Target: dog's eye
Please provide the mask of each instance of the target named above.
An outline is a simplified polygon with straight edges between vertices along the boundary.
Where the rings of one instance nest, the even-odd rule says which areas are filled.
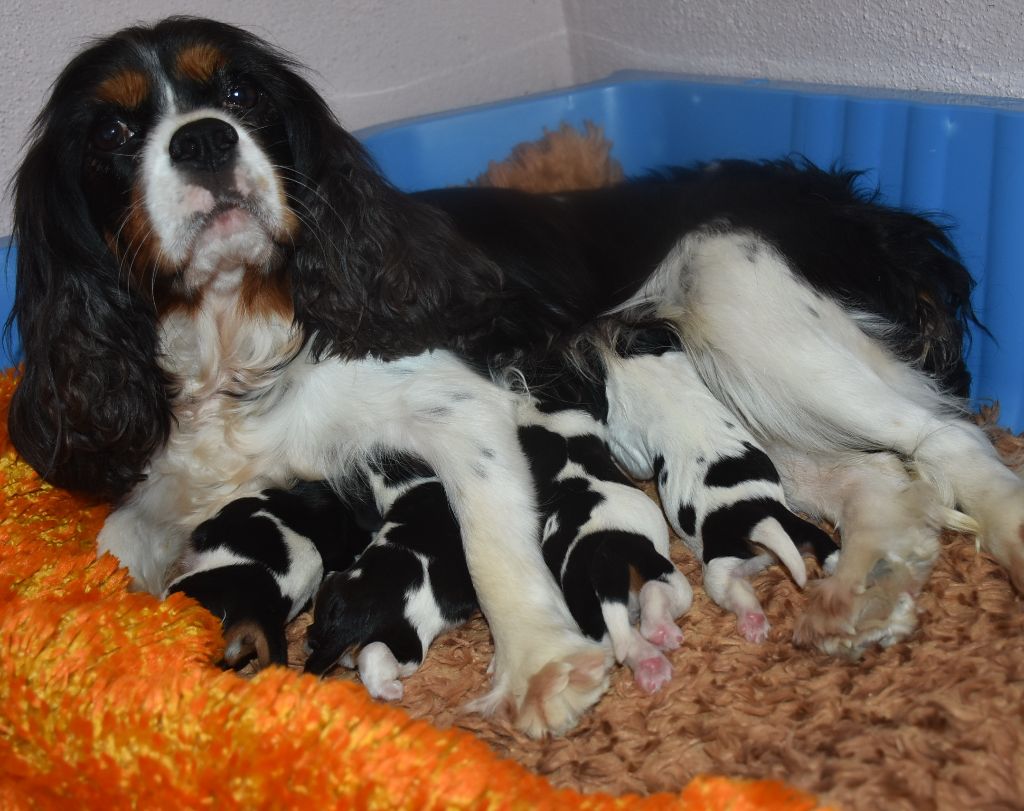
[[[228,108],[236,111],[243,112],[253,109],[259,104],[262,96],[260,89],[250,82],[244,81],[239,81],[231,85],[224,97],[224,105]]]
[[[99,120],[93,127],[90,134],[90,142],[97,149],[103,151],[112,151],[119,148],[125,144],[136,134],[123,120],[113,117],[106,117]]]

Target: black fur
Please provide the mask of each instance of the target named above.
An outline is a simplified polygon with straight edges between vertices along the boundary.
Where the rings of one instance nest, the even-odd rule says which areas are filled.
[[[710,465],[705,475],[704,483],[705,487],[731,487],[745,481],[756,480],[763,480],[778,483],[780,479],[776,469],[765,452],[749,443],[744,442],[745,451],[742,456],[728,457],[717,460]]]
[[[240,631],[248,637],[237,653],[226,651],[221,663],[225,668],[239,668],[245,665],[253,655],[263,659],[261,665],[287,663],[287,646],[285,627],[293,603],[282,594],[272,573],[261,563],[243,563],[193,573],[173,586],[169,593],[181,592],[194,599],[221,621],[222,632],[229,641]],[[265,655],[260,654],[261,641],[266,646]]]
[[[445,214],[399,193],[378,173],[362,146],[343,129],[291,59],[242,29],[207,20],[176,17],[149,27],[131,27],[94,44],[65,67],[36,123],[28,152],[15,180],[15,238],[19,246],[16,297],[8,325],[18,322],[26,367],[11,407],[10,434],[21,455],[47,479],[61,486],[114,498],[125,494],[142,476],[148,457],[166,441],[171,423],[170,399],[174,381],[166,379],[157,361],[156,322],[162,304],[190,299],[179,278],[130,267],[137,246],[115,244],[131,203],[133,178],[142,137],[160,112],[152,99],[130,115],[139,136],[111,154],[97,151],[89,135],[112,111],[112,105],[97,98],[97,89],[106,78],[125,70],[148,70],[154,59],[169,67],[182,47],[210,42],[228,57],[210,88],[178,79],[191,101],[217,105],[225,84],[241,76],[256,84],[264,97],[252,132],[284,174],[290,204],[307,226],[293,245],[279,245],[279,271],[287,273],[296,319],[315,340],[317,354],[400,356],[439,346],[459,347],[488,331],[501,288],[501,271],[455,235]]]
[[[966,396],[970,380],[961,351],[970,323],[977,323],[969,298],[974,283],[944,229],[928,218],[880,204],[874,194],[859,187],[860,172],[820,169],[805,161],[786,160],[758,162],[732,160],[686,168],[673,168],[607,188],[542,196],[504,190],[463,188],[421,193],[416,196],[450,213],[462,233],[509,273],[509,288],[521,287],[529,317],[540,317],[530,295],[559,296],[561,321],[546,319],[539,323],[572,327],[623,301],[638,289],[682,235],[706,227],[728,226],[758,234],[776,247],[814,288],[889,321],[901,331],[892,337],[893,348],[903,357],[936,376],[948,391]],[[503,348],[506,334],[498,334],[496,347]]]
[[[567,403],[561,391],[551,400],[545,395],[538,398],[536,408],[542,414],[576,410],[589,414],[594,422],[594,433],[565,436],[541,425],[524,425],[519,430],[520,442],[530,464],[542,520],[556,519],[558,528],[543,538],[543,553],[546,564],[562,590],[571,613],[582,631],[593,639],[601,640],[607,631],[601,604],[615,603],[628,604],[632,570],[645,582],[665,577],[674,570],[673,564],[657,551],[650,538],[636,532],[620,528],[592,530],[580,535],[581,529],[607,497],[592,486],[592,479],[631,487],[629,480],[617,467],[605,442],[601,436],[599,423],[607,412],[607,400],[603,387],[590,378],[578,384],[594,390],[589,398],[581,397],[573,404]],[[566,475],[565,470],[569,464],[579,465],[587,476]],[[563,373],[566,386],[571,386],[576,374],[567,368]]]

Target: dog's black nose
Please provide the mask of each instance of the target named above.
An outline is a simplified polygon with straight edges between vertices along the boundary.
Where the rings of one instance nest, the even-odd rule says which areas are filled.
[[[221,168],[233,157],[238,140],[238,132],[227,122],[218,118],[209,117],[190,122],[176,131],[170,140],[169,153],[172,163],[178,166],[207,171],[214,171]]]

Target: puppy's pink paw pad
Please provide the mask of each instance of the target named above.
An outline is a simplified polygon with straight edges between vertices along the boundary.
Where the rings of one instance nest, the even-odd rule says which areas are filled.
[[[634,678],[638,686],[646,693],[654,693],[671,680],[672,671],[671,666],[667,659],[659,654],[639,661],[634,668]]]
[[[737,625],[740,632],[747,641],[759,644],[764,642],[768,637],[770,626],[764,614],[759,612],[754,612],[748,611],[740,615],[738,619]]]
[[[654,645],[663,650],[674,650],[680,647],[683,641],[684,636],[682,631],[673,623],[664,622],[658,624],[643,634],[646,639]]]

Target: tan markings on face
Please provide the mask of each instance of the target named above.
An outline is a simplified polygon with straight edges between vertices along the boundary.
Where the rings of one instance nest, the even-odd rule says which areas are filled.
[[[196,44],[187,47],[178,53],[176,61],[177,72],[182,76],[203,83],[208,82],[225,63],[227,58],[214,46],[209,44]]]
[[[258,268],[247,268],[243,281],[241,292],[241,301],[244,311],[251,316],[261,316],[270,321],[274,315],[289,321],[293,318],[293,309],[290,286],[285,268],[282,266],[270,271]]]
[[[138,109],[148,98],[150,90],[149,78],[141,71],[128,69],[117,72],[105,79],[97,89],[96,95],[99,100],[116,105],[126,110]]]
[[[126,275],[132,287],[141,292],[152,290],[155,282],[155,276],[168,270],[163,267],[163,257],[160,240],[148,218],[142,199],[142,194],[138,187],[133,187],[130,199],[129,211],[120,230],[114,240],[114,251],[117,256],[122,277]]]
[[[274,169],[277,177],[277,194],[282,213],[280,230],[277,236],[278,242],[293,241],[297,235],[301,224],[300,219],[290,204],[286,190],[286,179],[280,170]]]

